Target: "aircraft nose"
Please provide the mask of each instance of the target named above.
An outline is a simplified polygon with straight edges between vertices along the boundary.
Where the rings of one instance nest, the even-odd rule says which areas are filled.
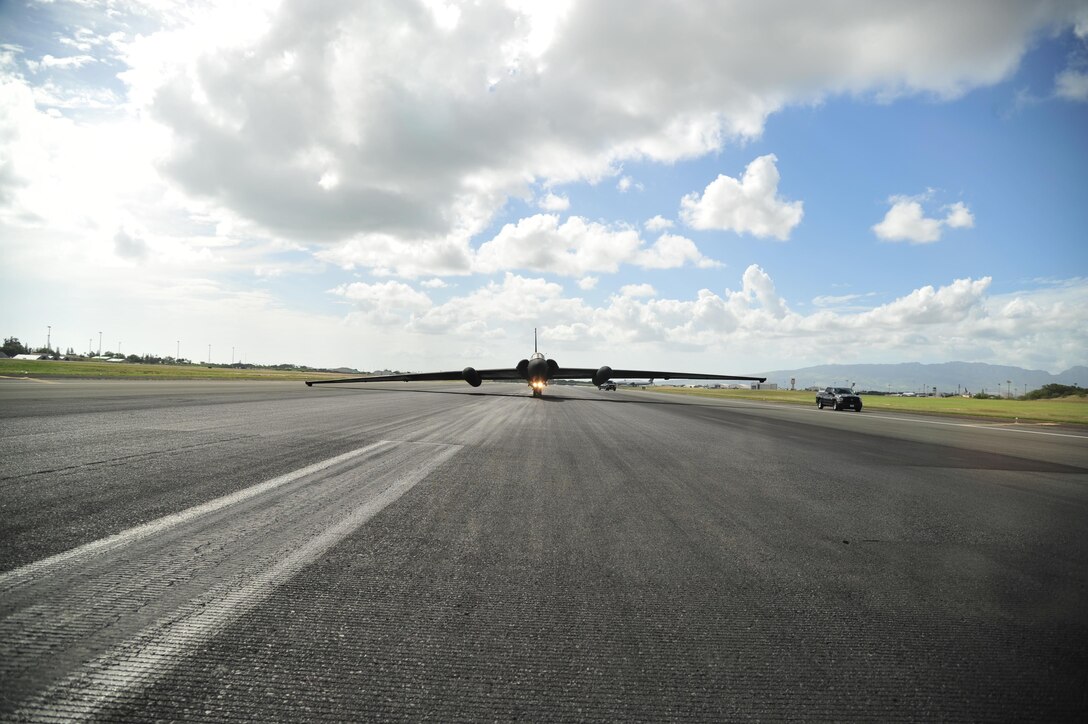
[[[549,378],[549,370],[545,359],[537,358],[529,361],[527,372],[530,380],[545,380]]]

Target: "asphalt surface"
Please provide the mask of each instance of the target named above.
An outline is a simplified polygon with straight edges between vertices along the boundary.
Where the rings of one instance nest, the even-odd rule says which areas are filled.
[[[723,720],[1084,720],[1088,709],[1088,431],[1077,427],[1010,425],[671,397],[647,392],[555,387],[537,401],[521,385],[404,385],[305,388],[301,383],[34,381],[0,379],[0,718],[7,720]]]

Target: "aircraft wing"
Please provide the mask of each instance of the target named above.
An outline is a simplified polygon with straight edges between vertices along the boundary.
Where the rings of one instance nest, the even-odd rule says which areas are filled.
[[[325,380],[316,380],[306,381],[306,385],[365,382],[416,381],[465,381],[464,371],[460,370],[450,371],[419,373],[410,373],[387,375],[376,375],[348,378],[341,378]],[[518,380],[523,379],[516,369],[503,369],[477,370],[481,380]]]
[[[408,381],[470,381],[470,376],[465,375],[470,372],[478,375],[477,381],[469,384],[478,384],[482,380],[523,380],[524,376],[515,368],[476,370],[467,367],[465,370],[419,373],[410,373],[387,375],[378,375],[322,380],[308,380],[305,385],[375,382]],[[756,377],[663,371],[643,370],[609,369],[607,373],[607,379],[616,378],[662,379],[690,379],[755,381],[764,382],[766,377]],[[607,368],[560,368],[552,371],[551,379],[593,379]]]
[[[609,379],[622,378],[673,379],[695,379],[718,380],[751,381],[766,382],[766,377],[739,376],[681,372],[644,370],[612,369],[609,375]],[[600,368],[560,368],[551,376],[555,379],[593,379],[599,372]]]

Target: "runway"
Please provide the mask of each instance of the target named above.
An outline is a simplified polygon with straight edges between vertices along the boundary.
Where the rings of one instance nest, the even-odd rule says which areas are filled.
[[[0,715],[4,720],[359,720],[363,719],[460,720],[985,719],[1082,720],[1088,704],[1088,431],[1075,427],[1014,425],[677,397],[556,385],[537,401],[520,384],[306,387],[299,383],[56,381],[2,380],[0,386]]]

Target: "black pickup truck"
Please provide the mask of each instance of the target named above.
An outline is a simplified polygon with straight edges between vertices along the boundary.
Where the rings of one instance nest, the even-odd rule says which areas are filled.
[[[851,409],[860,412],[862,409],[862,401],[860,397],[849,388],[835,387],[828,387],[816,393],[816,406],[821,409],[826,406],[832,407],[836,410]]]

